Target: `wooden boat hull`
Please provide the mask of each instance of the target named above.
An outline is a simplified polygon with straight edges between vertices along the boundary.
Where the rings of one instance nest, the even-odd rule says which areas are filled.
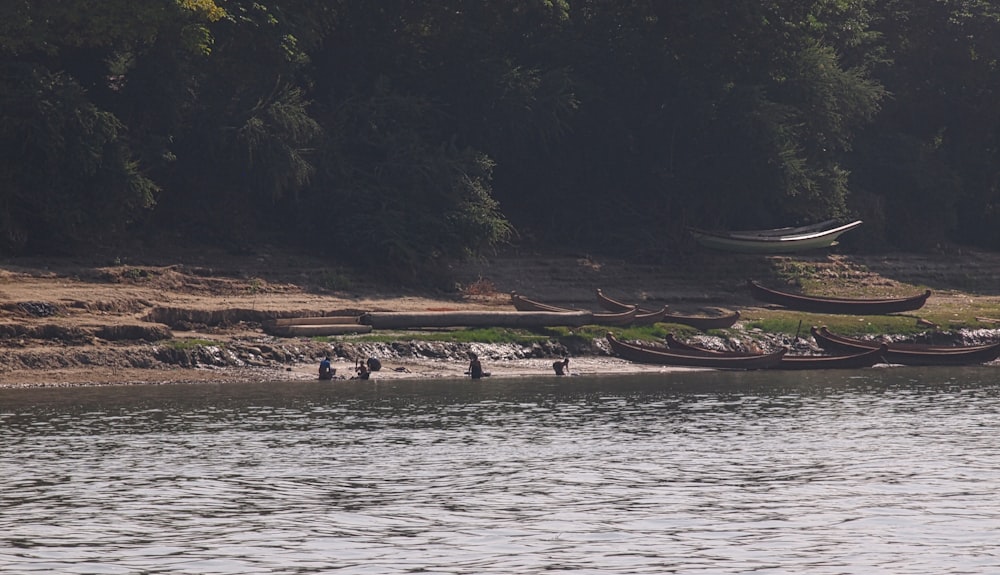
[[[739,311],[734,311],[718,316],[701,316],[674,314],[670,313],[666,314],[662,321],[666,323],[675,323],[690,326],[703,331],[707,331],[713,329],[726,329],[732,327],[741,317]]]
[[[614,312],[626,310],[632,306],[619,301],[612,298],[603,293],[602,289],[598,288],[596,291],[596,295],[599,306],[606,310]],[[639,310],[642,311],[649,311],[647,310]]]
[[[741,317],[738,311],[729,312],[716,316],[678,314],[665,311],[657,321],[665,323],[674,323],[691,326],[702,331],[713,329],[726,329],[733,326]],[[601,289],[596,289],[598,304],[609,311],[620,311],[631,306],[605,295]],[[640,309],[639,314],[648,313],[655,313]]]
[[[516,310],[524,312],[529,311],[563,312],[574,311],[570,309],[543,303],[532,299],[527,298],[515,292],[510,292],[511,302]]]
[[[844,355],[818,356],[785,356],[779,364],[772,369],[787,370],[849,369],[860,369],[869,368],[880,363],[886,363],[883,349],[877,348],[867,351]]]
[[[272,320],[266,323],[277,327],[293,325],[320,325],[343,324],[358,324],[359,315],[352,315],[350,316],[319,316],[280,318]]]
[[[371,333],[373,328],[369,325],[351,324],[294,324],[288,325],[274,326],[268,329],[268,333],[278,336],[287,337],[312,337]]]
[[[662,322],[669,312],[669,308],[665,306],[656,311],[647,311],[638,309],[633,321],[632,325],[651,325],[658,322]]]
[[[376,329],[405,329],[471,327],[492,327],[535,328],[561,326],[574,327],[593,324],[593,313],[588,311],[550,312],[485,311],[445,311],[441,312],[370,312],[361,316],[360,322]]]
[[[779,364],[767,369],[792,370],[847,369],[859,369],[868,368],[885,361],[883,357],[888,348],[884,345],[868,350],[848,353],[841,355],[811,356],[799,355],[785,355]],[[674,335],[668,333],[667,340],[668,346],[672,349],[686,350],[708,354],[738,356],[751,355],[743,352],[734,352],[713,350],[678,340]]]
[[[899,298],[873,299],[859,299],[811,296],[780,291],[765,287],[752,280],[748,280],[748,286],[753,297],[760,301],[779,305],[795,310],[816,313],[861,315],[880,315],[917,310],[924,306],[931,294],[931,290],[926,290],[923,294]]]
[[[770,254],[800,252],[831,247],[841,235],[861,225],[862,221],[859,220],[829,229],[815,229],[819,226],[808,226],[801,228],[786,228],[771,230],[757,230],[722,232],[694,229],[689,230],[697,242],[707,248],[723,251],[743,253]]]
[[[593,313],[593,322],[600,325],[615,326],[621,326],[633,324],[639,312],[638,306],[631,306],[626,309],[608,313]],[[579,311],[555,306],[524,297],[512,291],[511,296],[512,305],[519,311],[548,312],[563,313]],[[644,321],[648,321],[649,315],[657,312],[650,312],[644,315]]]
[[[287,337],[299,336],[306,337],[326,336],[368,333],[372,330],[371,326],[361,325],[358,316],[312,316],[308,317],[302,317],[280,318],[264,322],[263,327],[266,332],[272,335]]]
[[[787,350],[780,350],[774,353],[739,357],[711,356],[699,353],[676,351],[643,346],[620,341],[609,332],[606,337],[613,352],[624,359],[639,363],[673,366],[694,367],[717,369],[742,370],[765,369],[777,365],[785,354]]]
[[[990,362],[1000,358],[1000,343],[978,346],[958,346],[952,347],[928,346],[922,350],[911,345],[905,348],[893,343],[887,345],[887,351],[883,354],[886,362],[894,364],[931,366],[970,365]],[[810,329],[814,339],[819,346],[826,350],[847,353],[870,349],[882,344],[875,342],[851,338],[831,333],[827,328],[814,326]]]

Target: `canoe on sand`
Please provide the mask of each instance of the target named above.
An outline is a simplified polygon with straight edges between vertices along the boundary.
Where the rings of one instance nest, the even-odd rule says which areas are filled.
[[[600,325],[617,326],[629,325],[633,323],[639,311],[637,306],[629,306],[628,308],[609,313],[593,313],[593,322]],[[535,312],[539,311],[561,313],[573,312],[577,310],[546,304],[523,296],[515,292],[511,292],[511,300],[516,310],[524,312],[528,311]],[[648,317],[648,313],[643,315]]]
[[[418,329],[422,328],[489,327],[533,328],[564,326],[575,327],[594,323],[592,312],[587,311],[571,312],[548,312],[486,311],[469,310],[471,311],[392,312],[370,312],[362,315],[359,321],[376,329]]]
[[[686,315],[665,311],[657,321],[691,326],[703,331],[714,329],[725,329],[731,327],[740,319],[739,311],[725,312],[719,315]],[[613,312],[626,309],[632,306],[605,295],[601,289],[596,289],[598,304],[605,309]],[[640,308],[637,320],[645,314],[655,313]]]
[[[812,296],[781,291],[765,287],[752,280],[748,280],[748,286],[753,297],[760,301],[779,305],[793,310],[816,313],[864,315],[883,315],[892,313],[917,310],[924,306],[931,293],[928,289],[922,294],[904,297],[875,299],[862,299],[821,296]]]
[[[688,230],[699,244],[712,249],[731,252],[765,254],[790,253],[819,249],[833,246],[841,235],[861,225],[860,219],[840,226],[833,220],[816,225],[799,228],[784,228],[771,230],[721,231],[711,231],[692,228]],[[834,227],[821,227],[828,225]]]

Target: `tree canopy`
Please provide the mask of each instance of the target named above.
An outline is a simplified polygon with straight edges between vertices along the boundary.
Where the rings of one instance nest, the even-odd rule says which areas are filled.
[[[859,248],[931,249],[947,241],[1000,250],[1000,73],[1000,8],[978,0],[941,0],[927,4],[893,0],[762,0],[752,3],[579,0],[312,2],[301,0],[67,0],[59,2],[13,1],[0,6],[0,223],[0,253],[58,253],[91,246],[183,236],[240,250],[263,242],[316,251],[336,260],[387,267],[412,276],[449,259],[471,255],[514,241],[661,258],[690,249],[685,227],[775,227],[858,216],[870,224]]]

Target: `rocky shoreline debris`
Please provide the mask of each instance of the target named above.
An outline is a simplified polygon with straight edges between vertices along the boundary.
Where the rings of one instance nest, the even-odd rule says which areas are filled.
[[[348,361],[375,357],[398,362],[429,360],[463,362],[471,350],[487,361],[505,361],[611,355],[602,338],[587,342],[574,338],[567,344],[553,339],[528,345],[423,341],[418,339],[383,342],[318,341],[307,339],[283,339],[266,336],[255,339],[231,341],[221,344],[205,343],[182,347],[153,342],[117,347],[112,345],[72,346],[70,337],[60,346],[53,348],[9,349],[0,351],[0,370],[8,371],[82,367],[161,369],[169,367],[190,368],[259,368],[284,369],[313,364],[326,355]],[[725,335],[700,335],[691,338],[704,346],[719,350],[767,352],[785,347],[799,354],[822,353],[811,339],[753,330]],[[976,345],[1000,340],[1000,329],[963,330],[951,332],[931,332],[918,337],[882,337],[883,341],[945,345]]]

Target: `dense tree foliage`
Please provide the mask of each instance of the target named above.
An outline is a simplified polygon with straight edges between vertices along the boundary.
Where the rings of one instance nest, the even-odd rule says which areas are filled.
[[[982,0],[789,0],[669,2],[650,0],[526,0],[492,1],[128,0],[10,1],[0,9],[0,253],[63,252],[85,246],[183,236],[244,250],[264,241],[327,253],[332,260],[374,264],[414,275],[439,262],[515,241],[652,256],[689,249],[685,227],[770,227],[837,217],[863,217],[866,245],[929,249],[948,241],[1000,249],[1000,73],[1000,9]]]
[[[856,191],[865,205],[873,206],[884,215],[887,242],[906,248],[927,249],[951,240],[1000,249],[1000,85],[1000,7],[996,3],[974,0],[945,0],[923,3],[881,0],[877,4],[878,20],[872,26],[881,36],[887,58],[876,69],[878,77],[892,96],[857,144],[858,157],[854,159]]]

